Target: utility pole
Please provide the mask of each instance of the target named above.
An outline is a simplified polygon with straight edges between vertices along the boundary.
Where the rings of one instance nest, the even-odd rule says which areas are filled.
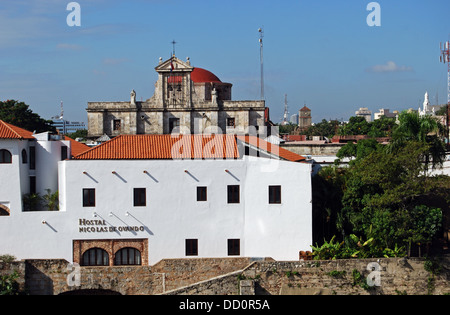
[[[448,75],[447,94],[447,102],[446,123],[446,128],[447,148],[449,151],[450,145],[450,113],[450,41],[448,41],[443,44],[445,45],[440,44],[441,55],[440,56],[440,62],[447,63],[448,69]]]

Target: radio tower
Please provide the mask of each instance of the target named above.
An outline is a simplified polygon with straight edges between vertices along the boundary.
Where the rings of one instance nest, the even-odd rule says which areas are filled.
[[[261,80],[261,100],[263,100],[265,99],[264,92],[264,69],[263,50],[263,42],[264,32],[263,28],[259,28],[258,31],[260,34],[259,42],[260,44],[260,62]]]
[[[288,109],[287,94],[285,94],[285,105],[284,116],[283,120],[282,125],[288,125]]]
[[[450,145],[450,93],[450,41],[448,41],[443,44],[445,45],[440,44],[441,55],[440,56],[440,62],[447,63],[448,68],[448,72],[447,99],[447,113],[446,117],[447,135],[447,146],[449,149]]]

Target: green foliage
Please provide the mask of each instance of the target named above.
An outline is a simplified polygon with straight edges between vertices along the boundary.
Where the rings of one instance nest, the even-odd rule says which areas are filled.
[[[59,210],[59,191],[52,193],[50,189],[46,189],[47,193],[43,196],[37,193],[35,194],[24,194],[22,198],[23,202],[24,211],[39,211],[43,210],[48,211],[55,211]]]
[[[16,259],[16,257],[12,255],[6,254],[4,255],[0,255],[0,262],[9,263],[14,262]]]
[[[13,100],[8,100],[6,101],[0,101],[0,119],[8,123],[12,124],[16,126],[32,132],[36,131],[37,133],[49,131],[55,132],[56,130],[51,124],[52,122],[48,120],[41,118],[38,114],[34,113],[29,109],[29,105],[25,104],[25,103]]]
[[[16,280],[20,277],[17,271],[14,271],[12,274],[8,275],[1,275],[0,278],[0,295],[18,295],[19,293],[19,285]]]
[[[373,237],[366,240],[351,233],[343,242],[335,242],[335,235],[329,242],[325,241],[321,246],[312,246],[314,259],[317,260],[326,260],[345,259],[358,258],[365,259],[363,258],[394,257],[401,257],[406,255],[404,249],[397,246],[393,249],[390,249],[380,246]]]
[[[28,193],[29,194],[24,194],[22,198],[23,206],[23,210],[26,211],[37,211],[41,210],[42,202],[42,198],[39,193],[38,195],[37,193],[32,194]]]
[[[390,137],[393,131],[397,126],[394,118],[388,118],[384,116],[372,122],[367,122],[365,118],[357,116],[350,117],[350,118],[348,123],[343,125],[339,128],[338,134],[342,136],[357,135],[367,135],[374,138],[379,137]]]
[[[311,126],[306,130],[301,134],[303,134],[309,137],[316,136],[326,137],[331,139],[334,135],[336,135],[338,128],[339,130],[340,125],[339,121],[334,120],[330,121],[323,119],[322,121]]]
[[[79,138],[84,139],[86,139],[88,134],[88,130],[83,129],[81,130],[77,130],[76,132],[67,134],[67,136],[75,140],[75,139]]]
[[[54,193],[52,193],[50,189],[46,189],[47,193],[47,194],[42,197],[43,203],[44,203],[44,207],[50,211],[60,210],[59,209],[59,192],[57,191]]]

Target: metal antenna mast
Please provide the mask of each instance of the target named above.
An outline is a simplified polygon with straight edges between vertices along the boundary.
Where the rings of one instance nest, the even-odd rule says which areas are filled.
[[[259,42],[260,44],[260,54],[261,80],[261,100],[263,100],[265,99],[264,92],[264,70],[263,51],[263,42],[264,32],[263,28],[259,28],[258,31],[260,34]]]
[[[285,105],[284,116],[283,125],[287,125],[288,123],[288,107],[287,94],[285,94]]]
[[[440,44],[441,55],[440,56],[440,62],[447,63],[448,67],[448,72],[447,99],[447,116],[446,114],[447,133],[446,138],[447,136],[447,146],[450,146],[450,136],[449,132],[450,128],[450,41],[448,41],[443,44],[445,45]]]

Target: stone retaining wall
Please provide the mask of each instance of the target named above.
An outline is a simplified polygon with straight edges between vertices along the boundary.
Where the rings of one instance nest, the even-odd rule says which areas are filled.
[[[450,294],[450,258],[448,257],[438,262],[439,274],[434,274],[424,267],[427,260],[420,258],[407,258],[319,261],[302,261],[280,262],[269,258],[261,259],[242,258],[192,259],[170,259],[162,261],[153,266],[128,266],[80,267],[80,285],[69,287],[67,277],[75,271],[65,260],[28,260],[10,263],[0,263],[0,275],[10,274],[17,270],[19,276],[18,282],[21,290],[31,295],[55,295],[63,293],[76,293],[80,290],[91,290],[95,293],[106,292],[114,292],[126,295],[146,295],[163,294],[180,295],[184,294],[195,295],[235,295],[239,294],[252,295],[285,295],[322,294],[355,295],[382,294],[387,295],[406,294],[410,295],[443,294]],[[369,287],[365,285],[368,274],[379,271],[379,286]],[[370,263],[375,265],[368,269]]]

